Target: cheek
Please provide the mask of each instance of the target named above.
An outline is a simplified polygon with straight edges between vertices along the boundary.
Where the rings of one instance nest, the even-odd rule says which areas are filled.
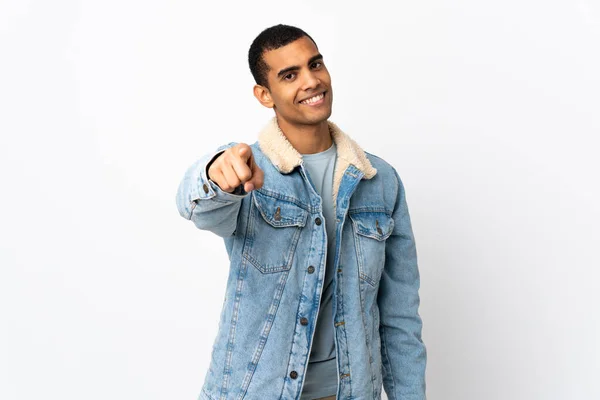
[[[324,83],[328,85],[331,83],[331,78],[327,70],[325,68],[320,75],[320,80]]]
[[[294,106],[294,103],[296,99],[296,93],[295,89],[291,88],[286,88],[280,91],[273,97],[276,103],[281,108],[290,107]]]

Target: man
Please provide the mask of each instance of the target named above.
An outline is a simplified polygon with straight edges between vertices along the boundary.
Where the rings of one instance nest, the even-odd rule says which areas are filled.
[[[366,152],[330,120],[333,95],[330,76],[315,42],[306,32],[292,26],[278,25],[262,31],[249,49],[249,66],[256,81],[254,95],[263,106],[274,109],[275,115],[253,145],[230,143],[201,158],[187,170],[177,192],[177,203],[180,214],[200,228],[223,237],[230,261],[228,283],[209,368],[199,400],[256,399],[380,399],[383,386],[389,399],[425,400],[426,349],[421,338],[422,322],[418,312],[420,286],[415,244],[403,186],[396,170],[382,159]]]

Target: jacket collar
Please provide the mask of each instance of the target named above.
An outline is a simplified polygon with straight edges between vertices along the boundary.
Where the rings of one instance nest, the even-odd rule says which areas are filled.
[[[258,139],[259,145],[262,151],[270,160],[275,167],[282,173],[286,174],[291,172],[295,167],[299,166],[302,160],[302,156],[291,144],[281,130],[277,122],[277,118],[273,117],[260,133]],[[377,171],[371,164],[362,148],[336,125],[332,122],[328,121],[329,130],[336,145],[337,149],[337,164],[344,166],[342,173],[349,164],[353,165],[364,174],[364,178],[370,179],[375,175]]]

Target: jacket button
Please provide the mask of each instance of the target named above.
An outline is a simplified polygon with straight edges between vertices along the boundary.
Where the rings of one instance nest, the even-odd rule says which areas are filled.
[[[296,379],[298,377],[298,373],[296,371],[292,371],[290,372],[290,376],[292,379]]]
[[[314,265],[313,267],[312,265],[308,267],[307,270],[309,274],[315,273],[314,272],[315,270]]]
[[[276,221],[280,221],[281,219],[281,212],[280,207],[277,207],[276,214],[275,212],[274,218]]]
[[[207,184],[205,184],[207,183],[203,184],[203,189],[205,193],[208,193],[209,192],[209,188]]]
[[[309,322],[307,318],[306,317],[302,317],[300,320],[301,325],[305,325],[304,326],[308,325],[308,321]]]
[[[322,222],[320,218],[318,216],[315,220],[316,225],[321,225],[321,221]]]

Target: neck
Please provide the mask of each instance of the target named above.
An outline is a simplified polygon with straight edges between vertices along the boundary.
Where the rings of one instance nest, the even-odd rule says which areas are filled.
[[[293,125],[281,118],[277,118],[277,120],[279,127],[293,147],[301,154],[312,154],[324,151],[330,148],[332,144],[332,139],[328,125],[327,120],[321,122],[315,125]]]

